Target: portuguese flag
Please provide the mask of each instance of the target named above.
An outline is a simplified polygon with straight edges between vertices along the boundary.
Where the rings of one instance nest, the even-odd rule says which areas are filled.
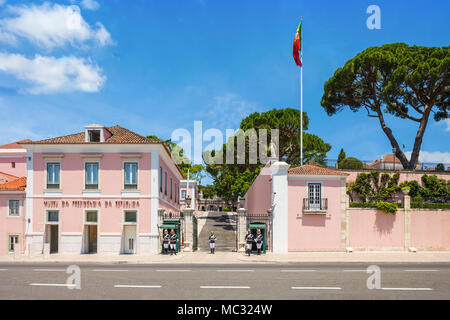
[[[293,45],[293,55],[296,65],[302,67],[302,62],[299,55],[299,51],[301,50],[301,41],[302,41],[301,37],[302,31],[301,33],[302,27],[302,21],[301,21],[298,26],[295,37]]]

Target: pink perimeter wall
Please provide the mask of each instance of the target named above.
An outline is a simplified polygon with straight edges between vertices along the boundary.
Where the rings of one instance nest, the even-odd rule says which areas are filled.
[[[249,214],[267,214],[267,210],[271,207],[271,198],[272,188],[271,175],[267,174],[260,174],[255,180],[252,185],[248,190],[245,196],[245,207],[248,211]],[[264,169],[271,170],[265,167]]]
[[[399,210],[394,216],[374,209],[349,208],[349,243],[351,247],[404,247],[405,243],[405,239],[404,235],[405,229],[405,219],[404,212]]]
[[[421,249],[433,249],[450,248],[450,210],[426,210],[422,209],[421,211],[411,211],[411,246]]]
[[[25,214],[24,199],[25,195],[23,194],[0,194],[0,256],[7,255],[8,253],[8,235],[11,234],[15,235],[19,235],[19,241],[21,245],[22,252],[24,252],[25,247],[23,233],[24,235],[24,220]],[[20,200],[19,217],[8,217],[9,208],[8,203],[8,199]]]
[[[331,250],[342,249],[341,244],[341,206],[340,202],[341,196],[341,180],[309,180],[308,178],[296,179],[289,178],[288,183],[288,189],[289,213],[288,222],[289,226],[288,233],[289,244],[288,251],[316,250]],[[328,198],[328,209],[326,214],[308,214],[303,212],[303,199],[307,197],[307,182],[322,182],[322,198]]]

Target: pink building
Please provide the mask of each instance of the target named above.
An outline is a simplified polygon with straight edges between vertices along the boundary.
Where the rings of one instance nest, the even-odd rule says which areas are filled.
[[[346,192],[346,181],[350,173],[311,165],[305,165],[291,169],[285,162],[271,161],[263,169],[246,194],[245,201],[247,224],[250,228],[255,225],[266,230],[262,231],[268,239],[269,249],[277,253],[292,251],[343,251],[351,248],[355,250],[407,250],[411,248],[422,250],[450,250],[450,211],[437,209],[414,209],[410,207],[410,196],[405,196],[403,208],[398,209],[396,214],[389,214],[372,208],[349,208],[348,196]]]
[[[272,162],[267,163],[245,196],[245,207],[248,211],[248,216],[251,222],[253,216],[257,216],[257,220],[269,212],[272,216],[272,251],[279,253],[291,251],[310,250],[333,250],[342,248],[341,239],[341,220],[342,212],[345,208],[346,187],[345,183],[347,174],[331,169],[308,165],[289,169],[289,165],[283,162]]]
[[[19,144],[22,143],[29,142],[32,140],[24,140],[0,146],[0,184],[2,184],[20,177],[26,176],[26,150]]]
[[[26,214],[25,209],[25,198],[26,178],[22,177],[0,185],[0,256],[13,253],[16,251],[23,253],[25,246],[25,242],[24,238],[26,223],[25,218]]]
[[[27,252],[41,253],[48,249],[52,253],[107,253],[112,254],[155,253],[159,251],[158,212],[172,212],[179,215],[179,199],[176,191],[183,176],[178,167],[172,159],[169,151],[163,143],[152,141],[120,126],[106,127],[99,125],[87,125],[82,132],[65,136],[38,141],[20,143],[26,150],[26,174],[27,178],[26,199],[21,203],[22,231],[19,235],[25,238],[24,246]],[[0,230],[1,235],[12,230]],[[0,205],[0,209],[6,206],[5,200]]]

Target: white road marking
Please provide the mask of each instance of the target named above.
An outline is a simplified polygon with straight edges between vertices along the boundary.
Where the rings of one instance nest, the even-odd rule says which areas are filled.
[[[316,270],[299,269],[298,269],[288,269],[284,270],[281,270],[281,272],[316,272]]]
[[[192,270],[182,269],[159,269],[155,271],[159,272],[189,272]]]
[[[408,272],[437,272],[440,270],[436,270],[432,269],[434,270],[428,269],[429,270],[423,269],[407,269],[403,271]]]
[[[250,289],[250,287],[248,286],[200,286],[201,289]]]
[[[58,284],[42,283],[31,283],[30,286],[49,286],[62,287],[66,287],[77,286],[74,284]]]
[[[33,271],[40,272],[64,272],[67,270],[65,269],[33,269]]]
[[[380,288],[383,290],[387,290],[408,291],[431,291],[434,289],[430,288]]]
[[[228,270],[224,269],[222,270],[217,270],[217,272],[253,272],[256,270],[251,270],[239,269],[241,270],[237,269],[230,269]]]
[[[291,289],[298,290],[342,290],[342,288],[338,287],[291,287]]]
[[[98,272],[128,272],[128,270],[120,269],[94,269],[91,271]]]
[[[7,271],[9,269],[0,269],[0,271]]]
[[[114,285],[115,288],[161,288],[161,286],[159,285]]]

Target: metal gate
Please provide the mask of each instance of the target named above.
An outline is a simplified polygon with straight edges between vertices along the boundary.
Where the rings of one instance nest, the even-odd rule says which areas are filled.
[[[198,227],[197,218],[194,214],[192,218],[193,230],[193,242],[192,249],[193,251],[197,251],[198,249]]]

